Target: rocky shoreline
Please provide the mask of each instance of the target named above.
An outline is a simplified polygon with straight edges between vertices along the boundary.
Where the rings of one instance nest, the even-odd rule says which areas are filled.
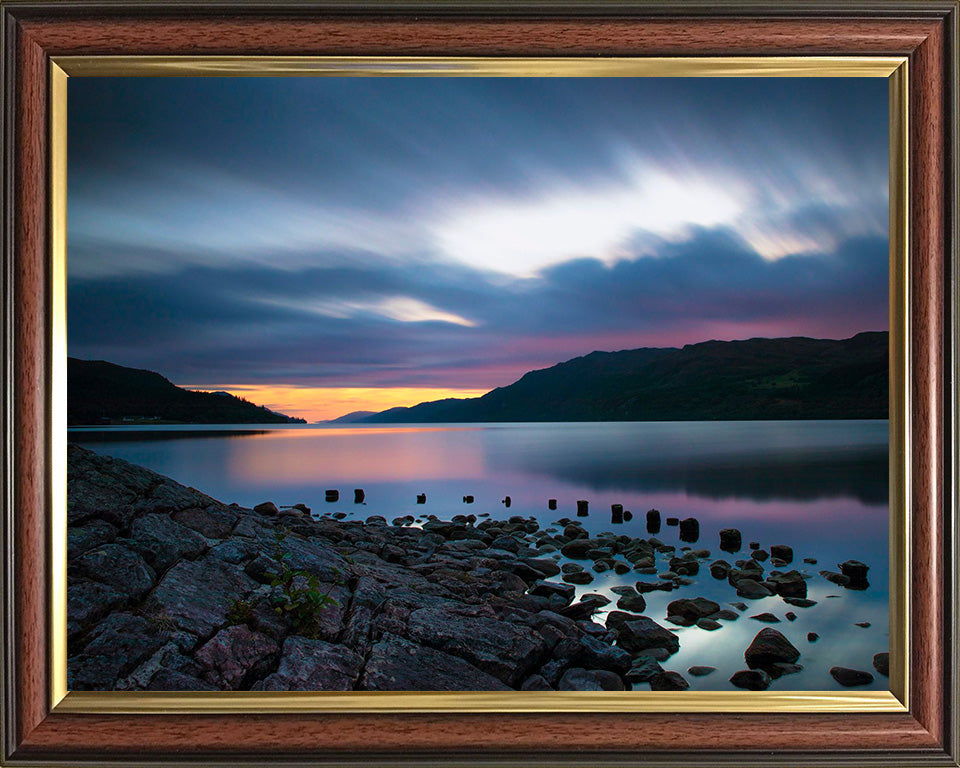
[[[715,631],[748,609],[744,601],[724,606],[702,597],[671,600],[665,618],[647,616],[644,594],[690,584],[702,567],[714,578],[726,580],[742,601],[776,594],[797,611],[811,606],[805,582],[815,576],[792,568],[791,547],[751,548],[749,556],[730,563],[704,549],[666,545],[655,536],[590,535],[577,520],[562,519],[544,531],[533,518],[483,519],[478,515],[456,515],[452,520],[370,517],[363,521],[316,517],[303,505],[279,509],[270,501],[251,509],[228,505],[149,470],[72,445],[68,448],[68,686],[74,690],[607,690],[683,690],[690,686],[684,675],[664,667],[681,642],[669,625]],[[765,625],[744,651],[744,669],[730,677],[731,687],[762,691],[776,678],[802,669],[800,649],[778,630]],[[612,588],[618,599],[613,611],[605,595],[577,594],[577,588],[607,570],[638,575],[636,584]],[[819,576],[853,590],[866,584],[867,566],[852,560]],[[841,686],[865,685],[874,680],[870,671],[835,667],[829,671]],[[740,549],[739,531],[722,531],[729,549]],[[877,653],[873,670],[886,676],[887,654]],[[713,667],[695,666],[685,671],[690,677],[712,673]],[[697,521],[671,521],[684,529]]]

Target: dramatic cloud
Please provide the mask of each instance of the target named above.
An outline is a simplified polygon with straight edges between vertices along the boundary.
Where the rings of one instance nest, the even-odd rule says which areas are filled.
[[[70,79],[69,216],[69,353],[158,370],[179,383],[294,387],[483,389],[508,383],[526,371],[598,349],[680,345],[712,338],[795,335],[838,337],[887,327],[887,93],[885,80],[791,79],[790,86],[764,79],[569,79],[475,78]]]

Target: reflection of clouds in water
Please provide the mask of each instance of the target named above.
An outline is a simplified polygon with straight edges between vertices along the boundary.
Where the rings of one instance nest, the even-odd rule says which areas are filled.
[[[638,423],[594,424],[536,425],[553,433],[551,441],[534,442],[534,437],[493,430],[485,434],[484,446],[491,466],[503,471],[522,471],[586,485],[595,490],[678,491],[714,499],[731,498],[761,500],[785,499],[810,500],[826,497],[852,497],[866,503],[886,503],[888,495],[887,468],[888,464],[887,425],[886,421],[836,422],[730,422]]]
[[[749,557],[748,543],[789,544],[795,549],[792,567],[810,573],[809,595],[819,603],[811,608],[790,607],[778,597],[746,602],[748,610],[715,632],[665,624],[666,606],[672,599],[702,595],[723,605],[740,600],[727,582],[714,580],[703,562],[694,584],[671,593],[647,592],[647,615],[678,634],[682,648],[661,666],[684,674],[693,689],[730,690],[729,677],[744,667],[743,652],[765,625],[748,617],[768,610],[783,620],[775,625],[800,649],[803,672],[776,680],[770,690],[840,690],[829,674],[830,666],[841,665],[874,673],[871,657],[888,646],[888,513],[886,503],[863,503],[857,493],[835,496],[834,489],[809,479],[810,496],[793,496],[791,490],[752,499],[749,475],[766,473],[771,463],[747,464],[764,450],[797,451],[807,444],[837,450],[848,444],[851,454],[885,448],[886,422],[786,424],[675,424],[473,425],[468,429],[349,429],[338,435],[318,427],[269,431],[269,437],[148,440],[88,444],[95,450],[139,463],[226,501],[250,506],[269,499],[282,505],[303,502],[318,512],[342,511],[353,517],[434,514],[445,520],[459,513],[487,513],[501,520],[513,515],[534,515],[545,529],[563,517],[575,518],[577,498],[590,500],[590,516],[579,519],[592,536],[604,531],[647,539],[644,511],[655,506],[664,516],[695,517],[700,521],[700,540],[694,545],[730,562]],[[718,454],[743,460],[746,490],[716,497],[696,494],[692,488],[647,489],[620,485],[599,489],[564,469],[581,463],[602,467],[605,456],[628,456],[632,443],[620,437],[633,433],[648,442],[644,455],[665,471]],[[853,557],[870,565],[870,589],[856,593],[826,582],[817,574]],[[618,601],[609,587],[655,580],[655,576],[607,573],[577,589],[577,594],[596,592]],[[743,550],[732,554],[719,551],[719,529],[734,526],[742,531]],[[618,502],[635,514],[632,522],[614,526],[610,520],[610,505]],[[664,522],[658,538],[679,548],[678,529]],[[718,670],[702,679],[686,675],[692,665],[714,665]],[[341,503],[324,503],[324,488],[341,488]],[[366,489],[366,505],[351,504],[353,487]],[[855,490],[869,480],[859,473],[846,480]],[[889,681],[877,675],[869,689],[886,690]],[[428,493],[425,507],[414,504],[419,492]],[[508,493],[514,502],[508,511],[499,501]],[[558,510],[548,512],[546,499],[557,498]],[[475,494],[475,505],[463,505],[463,494]],[[811,630],[822,636],[815,644],[805,640]],[[795,623],[784,620],[787,610],[798,615]],[[856,621],[872,622],[866,630],[853,625]],[[816,557],[817,564],[802,564],[803,557]],[[848,472],[849,464],[840,463],[836,472]],[[877,475],[886,483],[886,466]],[[656,562],[665,571],[666,558]]]

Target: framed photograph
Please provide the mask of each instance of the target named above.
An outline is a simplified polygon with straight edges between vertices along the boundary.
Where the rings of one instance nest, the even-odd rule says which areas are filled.
[[[956,410],[957,3],[687,5],[82,3],[2,1],[5,364],[3,764],[361,764],[905,764],[958,765]]]

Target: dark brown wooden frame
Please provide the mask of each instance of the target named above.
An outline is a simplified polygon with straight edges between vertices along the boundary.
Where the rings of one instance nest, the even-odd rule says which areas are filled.
[[[0,0],[2,22],[3,282],[3,411],[4,599],[3,734],[1,762],[6,765],[191,763],[260,764],[266,763],[496,765],[709,765],[958,765],[957,552],[957,61],[958,7],[956,0],[750,3],[565,3],[342,3],[307,0],[303,3],[49,0],[34,2]],[[909,82],[912,369],[912,566],[910,712],[901,714],[664,714],[125,715],[72,715],[50,712],[48,693],[48,478],[50,341],[48,243],[48,69],[51,55],[134,54],[489,55],[908,55]]]

